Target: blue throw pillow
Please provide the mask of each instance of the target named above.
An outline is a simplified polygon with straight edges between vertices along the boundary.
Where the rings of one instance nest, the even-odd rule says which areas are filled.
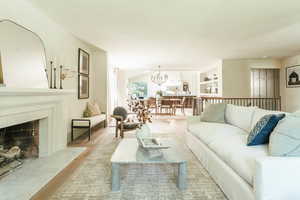
[[[278,123],[279,121],[285,117],[285,114],[269,114],[271,115],[266,115],[264,116],[259,120],[251,131],[248,137],[247,144],[249,146],[259,145],[268,143],[269,141],[269,137],[272,132]]]

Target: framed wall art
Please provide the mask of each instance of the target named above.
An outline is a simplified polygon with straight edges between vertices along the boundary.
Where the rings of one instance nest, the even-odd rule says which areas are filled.
[[[89,53],[88,53],[85,51],[79,48],[78,51],[78,73],[80,74],[84,74],[89,75],[89,70],[90,58]]]
[[[296,65],[288,67],[286,69],[286,87],[289,88],[300,87],[300,78],[299,80],[300,72],[300,65]]]
[[[89,97],[89,76],[84,74],[78,74],[78,99],[88,99]]]

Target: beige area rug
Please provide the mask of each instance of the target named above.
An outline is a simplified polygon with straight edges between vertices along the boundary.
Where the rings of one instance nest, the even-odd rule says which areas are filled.
[[[55,200],[120,200],[188,200],[226,200],[226,198],[220,189],[210,177],[193,154],[184,144],[183,131],[176,128],[179,123],[182,127],[183,121],[162,119],[158,122],[154,122],[154,125],[150,125],[153,132],[161,132],[155,135],[162,137],[171,137],[176,139],[182,147],[182,151],[188,162],[188,188],[184,191],[180,191],[176,186],[176,181],[177,167],[172,165],[134,165],[126,166],[121,169],[121,190],[118,192],[111,192],[111,175],[110,158],[120,140],[113,138],[114,129],[109,129],[102,137],[97,145],[95,151],[90,154],[82,164],[60,188],[56,192],[50,199]],[[125,134],[129,137],[134,137],[134,134]]]

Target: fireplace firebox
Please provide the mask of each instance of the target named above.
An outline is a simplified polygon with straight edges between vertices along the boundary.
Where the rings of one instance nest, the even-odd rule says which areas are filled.
[[[39,120],[29,122],[16,125],[0,129],[0,177],[10,172],[15,168],[20,167],[25,159],[31,159],[38,158],[39,154]]]

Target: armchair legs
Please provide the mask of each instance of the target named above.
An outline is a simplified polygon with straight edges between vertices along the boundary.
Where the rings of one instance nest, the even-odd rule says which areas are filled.
[[[116,139],[118,136],[118,120],[116,120],[116,123],[115,134]]]
[[[122,139],[124,136],[124,134],[123,123],[118,121],[117,119],[116,121],[115,136],[117,139],[119,135],[119,125],[120,127],[120,135]]]
[[[124,126],[123,122],[121,122],[120,127],[120,134],[121,138],[124,138]]]

